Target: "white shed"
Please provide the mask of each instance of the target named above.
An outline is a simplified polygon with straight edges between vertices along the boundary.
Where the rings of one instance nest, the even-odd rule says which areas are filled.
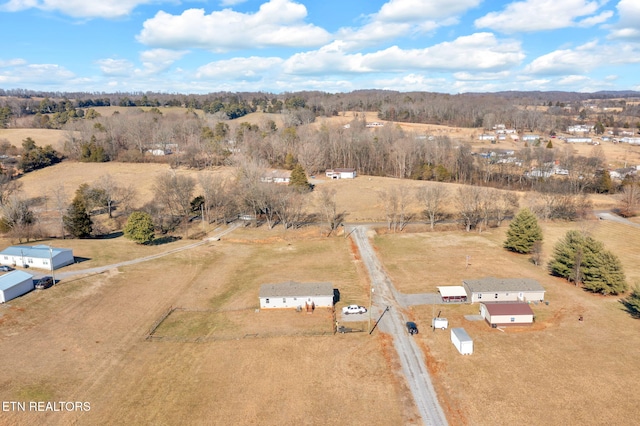
[[[507,302],[499,303],[491,303],[483,302],[480,306],[480,315],[493,327],[511,325],[532,325],[534,315],[528,303],[518,302],[520,303],[511,303]]]
[[[327,282],[321,283],[301,283],[292,281],[273,284],[263,284],[260,289],[259,296],[261,309],[278,308],[303,308],[307,306],[320,307],[332,307],[334,303],[334,292],[333,285]]]
[[[451,328],[451,340],[454,345],[457,349],[462,355],[473,354],[473,342],[472,340],[463,328]]]
[[[0,277],[0,303],[4,303],[31,291],[34,290],[33,275],[23,271],[15,270],[1,276]]]
[[[51,261],[53,264],[53,268],[56,269],[74,263],[73,251],[71,249],[55,248],[44,245],[37,245],[35,246],[11,246],[0,252],[0,264],[23,267],[30,267],[48,270],[51,270]]]

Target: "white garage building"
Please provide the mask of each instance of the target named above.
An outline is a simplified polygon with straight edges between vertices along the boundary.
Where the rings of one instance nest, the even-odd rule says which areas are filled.
[[[34,290],[33,275],[23,271],[16,270],[0,276],[0,303],[4,303],[31,291]]]
[[[533,322],[534,313],[528,303],[521,302],[511,303],[509,302],[493,303],[484,302],[480,304],[480,315],[493,327],[511,325],[531,325]]]
[[[53,269],[57,269],[64,266],[74,263],[73,251],[71,249],[55,248],[44,245],[38,245],[34,246],[11,246],[0,252],[0,264],[21,267],[30,267],[48,270],[51,270],[51,261],[53,264]]]
[[[259,296],[261,309],[278,308],[303,308],[307,306],[320,307],[332,307],[334,303],[334,291],[332,283],[327,282],[319,283],[301,283],[293,281],[282,282],[284,283],[270,284],[263,284],[260,289]]]

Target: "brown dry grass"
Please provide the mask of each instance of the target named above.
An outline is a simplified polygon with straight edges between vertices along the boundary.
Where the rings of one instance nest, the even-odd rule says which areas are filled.
[[[66,138],[67,132],[62,130],[23,128],[18,128],[16,129],[0,129],[0,140],[5,139],[18,148],[22,148],[22,142],[29,137],[34,140],[37,146],[42,146],[51,145],[56,151],[62,151],[63,149]]]
[[[389,341],[382,335],[371,338],[363,333],[318,336],[333,326],[332,314],[319,308],[314,314],[273,311],[255,312],[260,283],[295,279],[301,281],[330,281],[341,290],[344,303],[362,300],[366,284],[347,239],[323,238],[302,232],[274,238],[270,232],[245,228],[233,234],[233,241],[225,240],[148,263],[133,265],[113,272],[65,282],[46,291],[29,294],[0,307],[0,352],[12,368],[0,378],[0,399],[7,401],[53,400],[90,401],[92,410],[87,413],[2,413],[2,423],[93,424],[209,424],[265,424],[322,423],[417,424],[418,415],[396,373],[398,367]],[[149,328],[170,306],[185,307],[191,311],[175,311],[158,330],[186,338],[206,336],[213,338],[205,343],[170,341],[144,341]],[[94,251],[117,240],[95,241]]]
[[[443,405],[452,424],[496,425],[523,424],[628,424],[636,422],[637,404],[632,390],[640,377],[640,356],[635,348],[640,347],[640,323],[625,312],[617,297],[604,297],[588,293],[548,274],[543,268],[535,266],[524,256],[505,252],[501,247],[506,227],[479,234],[462,234],[458,232],[440,232],[409,235],[386,235],[376,237],[375,242],[385,266],[399,290],[408,293],[433,291],[439,285],[460,285],[463,278],[498,277],[528,277],[536,279],[545,287],[550,304],[532,305],[537,321],[532,327],[507,328],[504,332],[491,328],[484,322],[469,322],[463,316],[478,313],[478,305],[416,306],[407,312],[425,330],[419,336]],[[637,281],[640,275],[637,254],[640,249],[640,234],[621,224],[599,221],[591,221],[579,224],[557,223],[544,224],[544,258],[548,259],[555,243],[569,229],[583,229],[602,241],[620,257],[630,282]],[[430,318],[438,313],[448,318],[451,327],[464,327],[474,340],[474,355],[461,357],[451,343],[449,331],[433,331],[429,328]],[[466,266],[466,255],[471,255],[470,264]],[[580,315],[584,316],[585,322],[577,321]]]

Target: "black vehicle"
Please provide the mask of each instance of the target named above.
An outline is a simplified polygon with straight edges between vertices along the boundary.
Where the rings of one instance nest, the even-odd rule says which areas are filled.
[[[49,276],[47,276],[40,278],[35,284],[35,288],[39,290],[44,289],[50,288],[54,283],[53,277]]]
[[[417,334],[418,334],[418,330],[417,325],[413,322],[407,322],[406,325],[408,333],[412,335]]]
[[[0,271],[5,272],[9,272],[14,270],[15,269],[11,267],[6,265],[1,265],[0,267]]]

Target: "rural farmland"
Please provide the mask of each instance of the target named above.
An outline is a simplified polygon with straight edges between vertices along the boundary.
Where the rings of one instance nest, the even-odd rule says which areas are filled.
[[[415,425],[430,423],[459,425],[566,424],[632,424],[638,415],[632,386],[640,379],[639,337],[640,325],[620,301],[629,294],[602,296],[548,273],[555,246],[570,229],[594,237],[618,257],[631,288],[640,282],[638,218],[624,219],[616,213],[633,214],[640,204],[633,178],[601,178],[625,165],[640,163],[640,147],[629,144],[569,145],[547,135],[532,146],[513,140],[493,144],[477,138],[481,128],[382,120],[382,111],[348,111],[311,120],[308,109],[295,116],[254,111],[234,120],[181,107],[126,110],[110,105],[91,121],[71,123],[66,129],[1,129],[7,174],[2,187],[3,247],[24,243],[73,249],[75,263],[55,271],[59,282],[49,289],[31,292],[0,305],[0,353],[10,366],[0,379],[0,399],[10,403],[0,414],[1,424],[211,424],[322,424]],[[530,301],[534,324],[495,328],[479,318],[479,303],[439,303],[438,288],[489,277],[534,279],[546,290],[544,300]],[[330,283],[334,288],[335,307],[276,309],[260,309],[259,295],[263,283]],[[535,213],[544,237],[535,255],[509,252],[503,246],[510,221],[523,206]],[[141,245],[133,241],[126,225],[133,211],[148,214],[155,236]],[[44,145],[51,143],[61,153],[52,164],[30,170],[17,168]],[[473,354],[462,356],[451,343],[450,328],[464,328],[473,340]],[[92,221],[90,232],[74,235],[68,219],[76,206]],[[154,139],[170,134],[183,145],[131,136],[146,125],[154,128]],[[447,318],[448,330],[430,328],[435,316]],[[324,171],[330,168],[354,171],[347,179]],[[347,316],[341,309],[350,304],[367,313]],[[558,172],[556,177],[531,175],[545,167]],[[429,213],[436,193],[442,196],[430,224]],[[116,190],[106,210],[107,183]],[[420,331],[410,335],[405,322],[414,322]],[[30,402],[45,402],[44,409],[30,409]],[[274,184],[275,172],[290,185]],[[370,173],[349,167],[352,160]],[[286,125],[295,118],[312,122]],[[61,410],[46,409],[55,400]],[[15,210],[26,214],[13,221]]]

